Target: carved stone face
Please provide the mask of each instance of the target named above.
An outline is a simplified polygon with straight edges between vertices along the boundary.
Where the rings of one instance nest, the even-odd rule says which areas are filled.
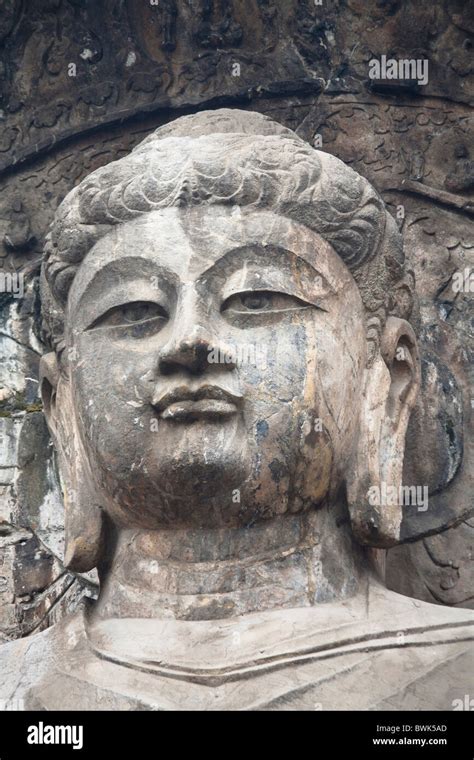
[[[75,420],[63,418],[63,427],[77,426],[102,505],[118,523],[147,527],[224,526],[243,525],[289,511],[300,511],[318,503],[340,486],[356,433],[366,362],[365,313],[356,283],[345,265],[328,243],[307,227],[271,212],[215,205],[156,210],[116,227],[98,241],[81,264],[70,291],[66,319],[66,343],[71,362],[57,392],[59,408],[72,410]]]

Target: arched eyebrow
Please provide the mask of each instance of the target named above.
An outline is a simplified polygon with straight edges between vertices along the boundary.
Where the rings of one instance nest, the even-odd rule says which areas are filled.
[[[153,278],[160,278],[161,287],[165,291],[179,286],[179,278],[177,274],[165,267],[160,266],[151,260],[139,255],[132,255],[108,261],[104,266],[94,272],[91,277],[82,288],[75,304],[75,310],[80,309],[85,298],[93,298],[96,291],[99,301],[102,296],[104,285],[104,278],[109,288],[122,282],[130,282],[145,278],[153,284]]]
[[[320,271],[305,258],[282,246],[256,243],[235,247],[225,253],[198,277],[197,282],[202,287],[209,286],[209,281],[214,281],[213,290],[217,287],[221,297],[225,299],[234,294],[249,290],[267,290],[286,293],[306,301],[311,304],[319,306],[324,300],[338,291]]]
[[[259,258],[270,257],[277,257],[285,259],[287,264],[295,271],[302,265],[311,269],[314,276],[318,276],[323,278],[327,283],[327,278],[312,264],[305,258],[293,251],[282,246],[272,244],[256,243],[247,243],[228,250],[200,274],[199,280],[205,279],[214,273],[214,270],[222,269],[226,264],[232,266],[234,258],[236,266],[242,264],[245,257],[254,256]],[[328,282],[328,288],[332,289]]]

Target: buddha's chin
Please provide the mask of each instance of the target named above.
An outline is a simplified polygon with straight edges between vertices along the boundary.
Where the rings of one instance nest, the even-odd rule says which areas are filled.
[[[243,456],[243,452],[207,451],[205,447],[200,450],[186,450],[181,456],[178,451],[173,458],[161,460],[158,472],[154,481],[161,492],[179,500],[192,498],[201,500],[210,501],[217,499],[231,499],[233,490],[239,487],[249,475],[250,467]]]
[[[241,490],[250,474],[251,464],[245,453],[245,447],[239,451],[207,448],[203,446],[171,451],[167,448],[159,452],[159,457],[145,458],[140,469],[131,472],[126,482],[115,479],[110,471],[102,484],[103,492],[114,495],[113,502],[108,500],[108,512],[121,523],[148,529],[198,527],[221,527],[239,524],[238,516],[242,509]]]

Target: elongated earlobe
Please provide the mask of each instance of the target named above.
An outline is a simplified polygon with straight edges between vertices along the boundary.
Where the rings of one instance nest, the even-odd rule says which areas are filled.
[[[410,414],[413,408],[420,385],[420,365],[415,336],[409,322],[393,317],[389,317],[382,337],[379,356],[366,372],[365,384],[359,429],[359,434],[347,479],[347,490],[348,502],[354,534],[360,542],[376,547],[390,547],[399,541],[402,515],[402,506],[396,497],[402,484],[402,474],[406,431]]]
[[[40,389],[45,417],[58,455],[60,480],[62,486],[65,511],[65,552],[64,565],[69,569],[76,572],[86,572],[96,567],[100,559],[103,541],[103,511],[97,503],[92,484],[92,476],[88,469],[87,462],[76,427],[73,406],[69,398],[68,381],[60,376],[57,359],[53,352],[42,357],[40,364]],[[60,403],[55,402],[60,396]]]
[[[86,572],[96,567],[100,561],[103,544],[103,511],[95,501],[93,490],[88,486],[91,482],[90,475],[84,471],[84,462],[80,459],[75,461],[74,472],[64,472],[69,482],[64,484],[65,520],[65,552],[64,563],[67,568],[76,572]]]

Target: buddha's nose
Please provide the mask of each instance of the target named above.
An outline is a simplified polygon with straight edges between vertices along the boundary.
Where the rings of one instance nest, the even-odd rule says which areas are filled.
[[[188,308],[176,316],[176,324],[168,341],[159,349],[158,362],[158,369],[161,374],[168,375],[185,370],[190,374],[202,374],[215,366],[215,356],[227,356],[226,361],[218,366],[230,370],[236,367],[236,361],[227,361],[232,355],[225,343],[218,338],[211,324],[209,315],[200,314]]]
[[[193,335],[177,340],[171,340],[161,349],[159,357],[159,369],[162,374],[171,374],[179,369],[185,369],[194,374],[203,373],[209,364],[208,358],[212,349],[212,342],[210,338],[197,329]]]

